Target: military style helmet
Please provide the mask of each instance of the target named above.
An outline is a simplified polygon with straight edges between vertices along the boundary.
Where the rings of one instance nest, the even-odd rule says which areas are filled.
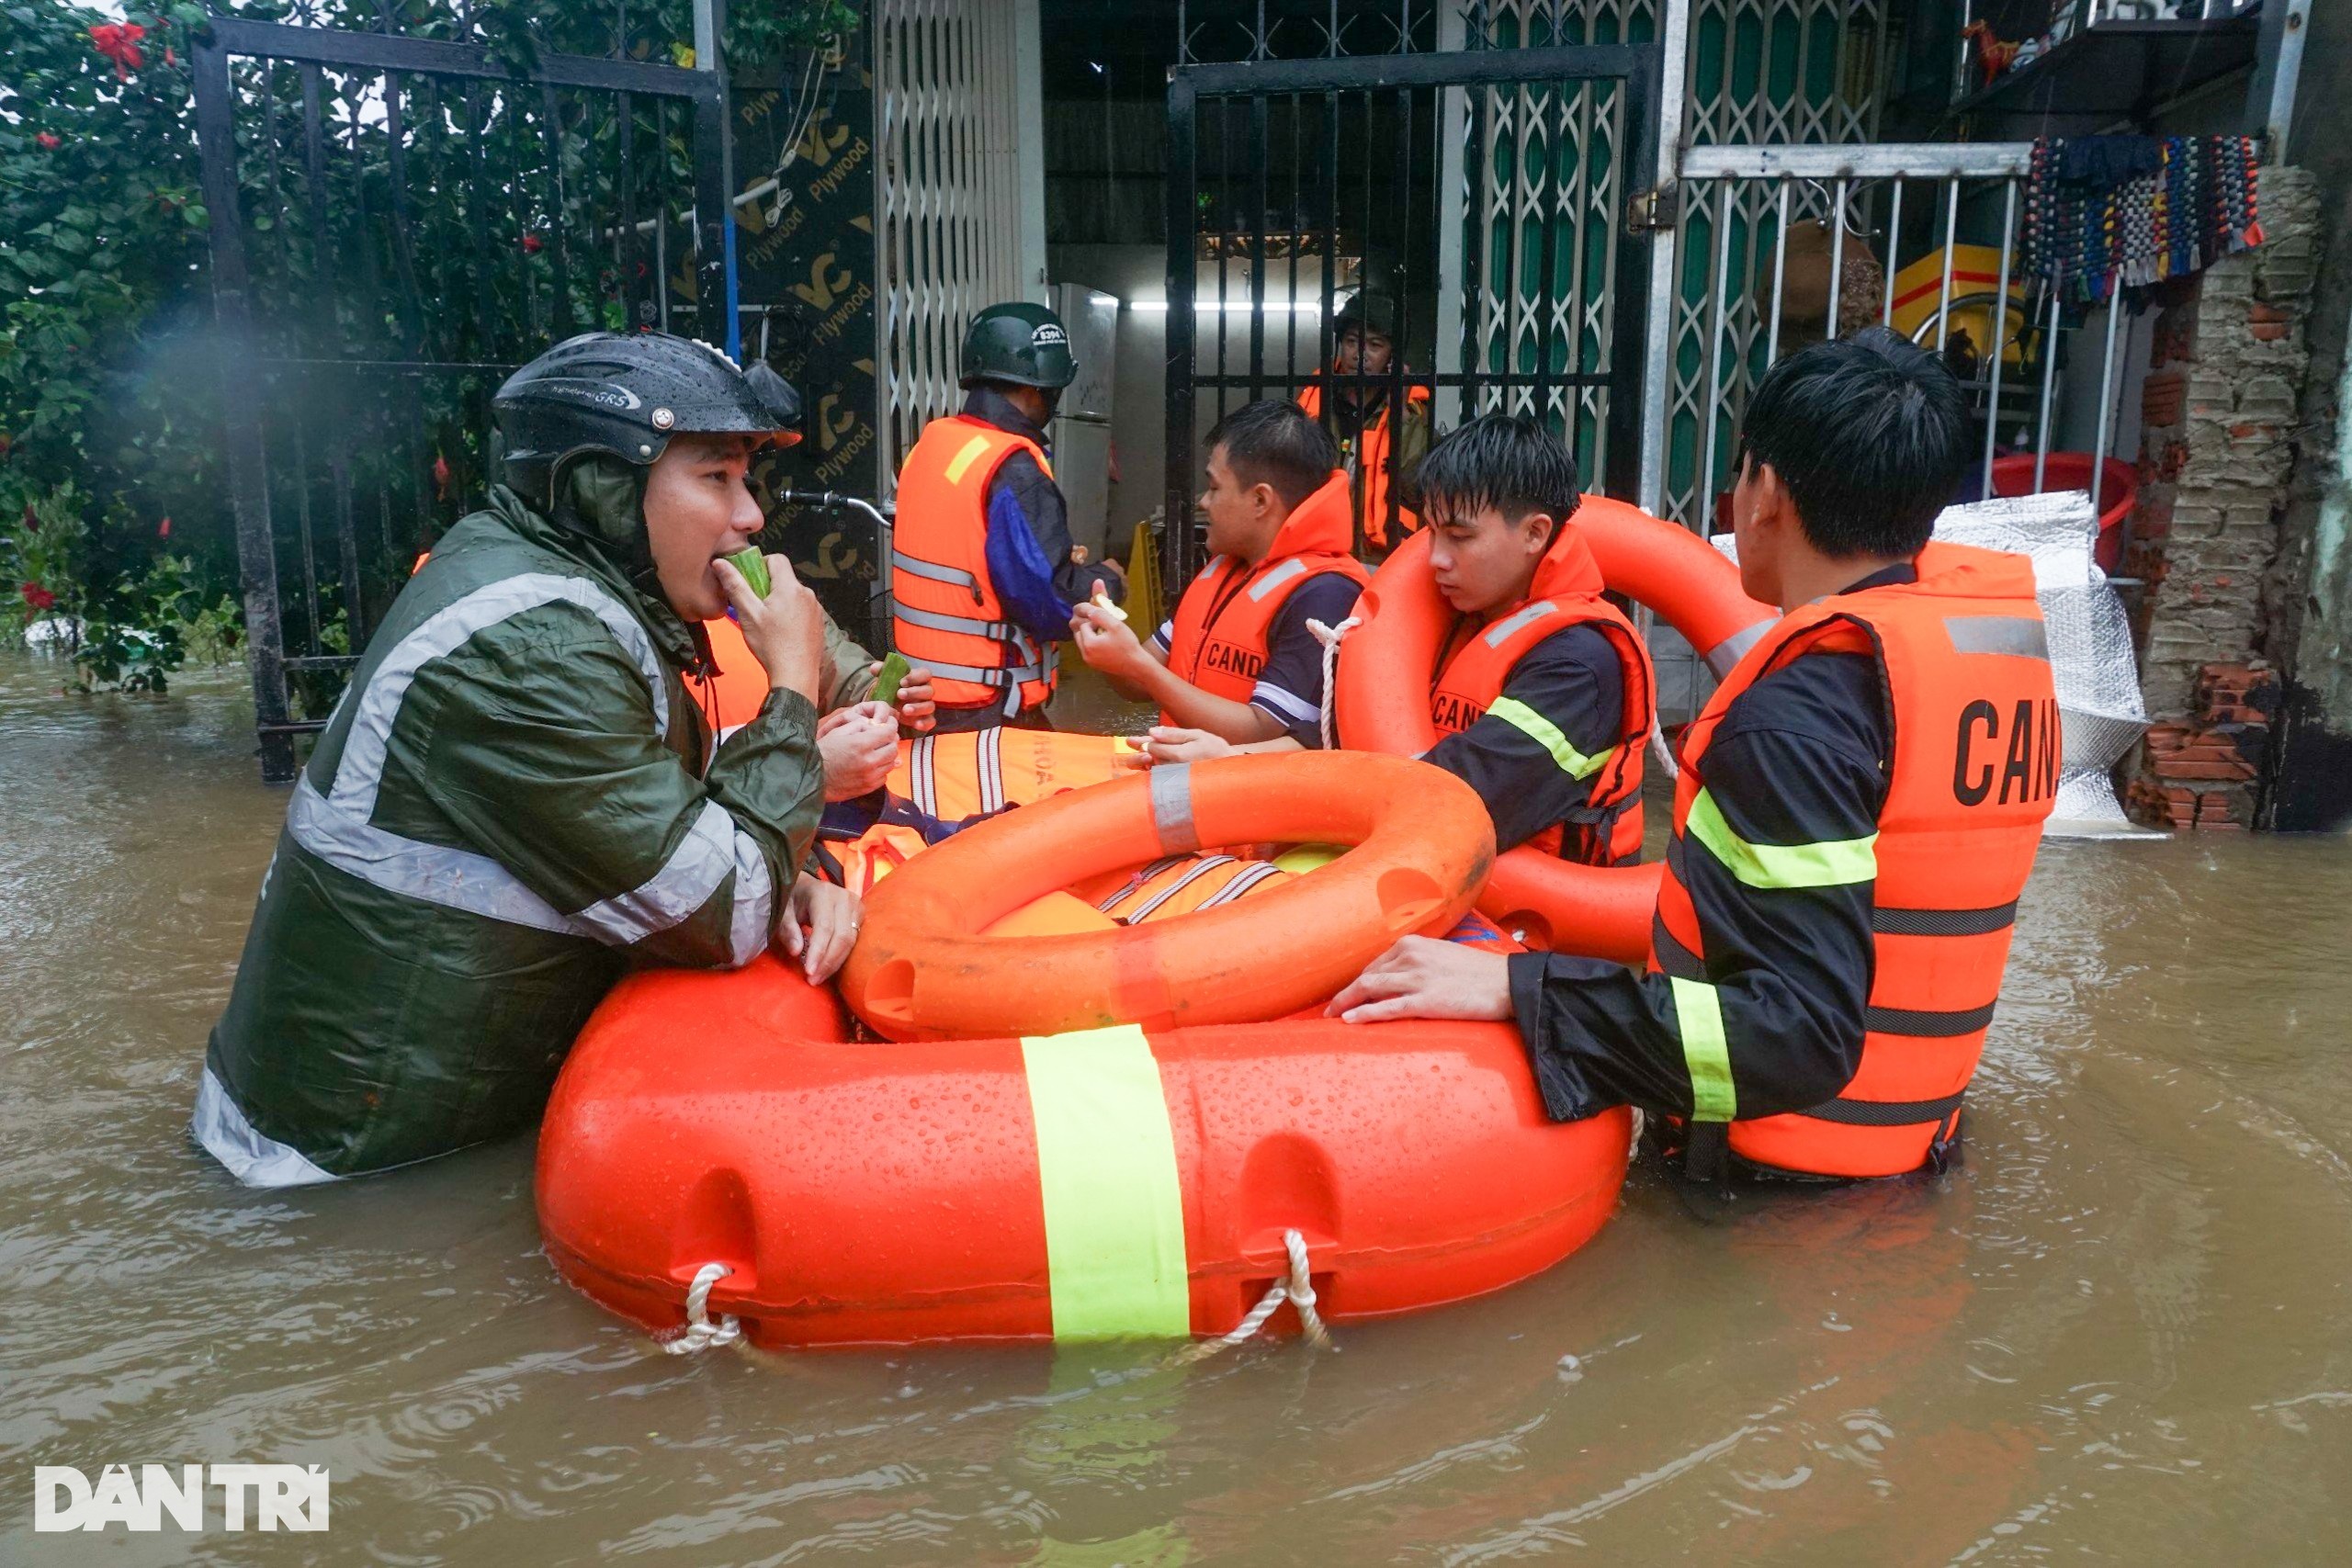
[[[983,379],[1053,389],[1068,387],[1077,370],[1064,324],[1054,311],[1045,306],[1024,302],[1008,302],[989,306],[975,315],[965,334],[960,354],[960,386],[968,389]]]
[[[1345,333],[1350,327],[1356,326],[1394,341],[1398,337],[1397,323],[1398,315],[1394,297],[1370,287],[1358,289],[1334,314],[1332,327],[1335,337]]]
[[[743,434],[790,446],[800,441],[801,403],[794,389],[764,363],[745,373],[722,353],[702,342],[666,334],[595,332],[566,339],[516,371],[498,389],[492,403],[503,442],[507,483],[525,498],[548,505],[555,481],[569,460],[592,453],[611,457],[639,468],[650,467],[677,434]]]

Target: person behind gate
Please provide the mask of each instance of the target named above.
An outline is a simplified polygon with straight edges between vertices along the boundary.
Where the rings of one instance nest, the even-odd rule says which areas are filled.
[[[513,375],[493,400],[507,454],[488,506],[456,524],[397,597],[298,781],[225,1010],[209,1041],[191,1130],[203,1147],[248,1186],[293,1186],[404,1166],[522,1128],[537,1119],[572,1040],[605,993],[634,963],[725,967],[745,964],[776,938],[820,981],[845,959],[859,921],[855,897],[801,874],[825,793],[815,705],[824,653],[823,615],[784,556],[766,557],[774,584],[763,599],[724,557],[745,547],[763,521],[745,479],[756,446],[797,439],[798,398],[763,365],[748,377],[715,349],[679,337],[598,333],[566,340]],[[717,749],[681,677],[701,664],[695,626],[732,609],[769,687],[758,714]]]
[[[1301,389],[1296,404],[1333,437],[1351,486],[1356,547],[1377,561],[1419,526],[1418,467],[1430,446],[1430,388],[1408,379],[1409,369],[1400,365],[1400,325],[1396,299],[1389,293],[1360,288],[1333,317],[1334,350],[1327,371]],[[1391,379],[1401,381],[1402,409],[1391,405]]]
[[[1565,1122],[1627,1102],[1651,1112],[1657,1144],[1692,1179],[1717,1180],[1732,1170],[1843,1178],[1890,1176],[1943,1164],[2002,981],[2015,912],[2059,778],[2059,720],[2029,560],[1929,540],[1968,464],[1968,416],[1962,390],[1934,357],[1880,328],[1784,357],[1759,382],[1747,411],[1732,504],[1742,581],[1748,593],[1785,611],[1725,679],[1682,739],[1673,827],[1645,975],[1543,953],[1504,959],[1407,937],[1335,998],[1330,1010],[1356,1022],[1409,1016],[1517,1019],[1549,1114]]]
[[[1057,686],[1057,649],[1070,624],[1072,605],[1101,592],[1114,603],[1125,599],[1125,575],[1115,563],[1088,567],[1072,548],[1065,499],[1053,479],[1046,432],[1061,391],[1077,374],[1067,332],[1056,313],[1041,305],[1012,301],[989,306],[974,316],[960,347],[960,384],[969,394],[960,413],[929,423],[902,467],[899,482],[891,580],[896,650],[932,673],[936,733],[956,733],[1005,723],[1046,728],[1046,708]]]
[[[1162,727],[1152,731],[1155,751],[1197,736],[1218,749],[1293,750],[1319,746],[1326,660],[1309,621],[1334,626],[1346,618],[1367,576],[1350,552],[1349,486],[1329,435],[1290,403],[1267,399],[1236,409],[1211,430],[1203,506],[1208,516],[1209,563],[1188,586],[1170,620],[1145,645],[1119,615],[1094,603],[1077,605],[1069,625],[1082,657],[1125,697],[1159,704]]]

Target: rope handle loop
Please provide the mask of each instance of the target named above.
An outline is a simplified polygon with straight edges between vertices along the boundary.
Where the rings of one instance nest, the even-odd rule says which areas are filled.
[[[1283,1236],[1288,1261],[1288,1278],[1275,1282],[1231,1332],[1191,1348],[1187,1359],[1200,1360],[1250,1340],[1285,1301],[1295,1304],[1308,1343],[1319,1347],[1332,1348],[1329,1332],[1319,1314],[1310,1275],[1308,1254],[1303,1235],[1296,1229],[1286,1229]]]
[[[1334,627],[1310,616],[1306,622],[1306,628],[1322,647],[1322,689],[1319,716],[1320,735],[1323,750],[1336,750],[1335,727],[1335,671],[1340,645],[1348,633],[1363,625],[1361,617],[1351,615]]]
[[[739,1341],[741,1330],[738,1317],[721,1313],[716,1324],[709,1318],[707,1307],[710,1292],[718,1280],[732,1274],[732,1269],[714,1260],[699,1267],[689,1287],[685,1303],[687,1323],[680,1336],[662,1343],[664,1350],[671,1354],[688,1354]]]

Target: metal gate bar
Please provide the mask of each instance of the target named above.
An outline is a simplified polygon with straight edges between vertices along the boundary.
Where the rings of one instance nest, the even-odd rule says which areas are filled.
[[[2093,347],[2077,340],[2087,322],[2068,325],[2059,291],[2018,276],[2022,252],[2020,221],[2031,143],[1713,146],[1688,149],[1681,157],[1683,265],[1692,254],[1706,257],[1700,400],[1659,396],[1648,412],[1661,450],[1661,514],[1707,534],[1727,485],[1733,435],[1762,371],[1790,350],[1783,312],[1789,237],[1796,221],[1817,219],[1828,225],[1831,263],[1824,332],[1835,333],[1846,283],[1845,243],[1855,222],[1883,242],[1883,291],[1874,314],[1883,324],[1897,323],[1895,277],[1904,266],[1940,255],[1932,299],[1912,320],[1907,335],[1932,352],[1951,348],[1959,326],[1988,331],[1974,373],[1961,378],[1981,429],[1982,479],[1989,494],[2001,449],[2032,457],[2030,492],[2048,485],[2061,365]],[[2096,412],[2087,484],[2096,515],[2113,505],[2105,477],[2122,414],[2123,302],[2114,299],[2096,337]],[[1956,245],[1979,244],[1998,254],[1991,286],[1957,278]],[[1650,341],[1670,344],[1683,303],[1671,295],[1652,298]],[[1698,453],[1687,477],[1677,474],[1669,456],[1686,433]],[[2132,518],[2119,521],[2111,558],[2129,563]],[[1676,663],[1683,649],[1661,628],[1661,666]],[[1688,696],[1694,709],[1705,678],[1693,663]],[[2141,586],[2132,576],[2109,579],[2129,592]]]
[[[481,44],[213,16],[194,41],[193,69],[223,376],[222,409],[264,777],[290,780],[296,768],[295,736],[323,728],[317,708],[295,717],[288,678],[331,679],[356,665],[369,629],[368,558],[398,570],[393,480],[404,475],[412,532],[426,519],[437,461],[427,453],[427,394],[456,377],[458,429],[484,440],[489,414],[481,375],[501,373],[537,348],[543,321],[559,337],[577,330],[576,270],[610,243],[624,320],[644,323],[653,304],[669,325],[669,202],[657,203],[652,276],[638,278],[639,98],[650,99],[655,146],[666,141],[673,101],[695,115],[694,287],[710,338],[728,341],[732,316],[725,253],[724,88],[711,51],[700,71],[619,59],[544,52],[523,75]],[[566,144],[596,123],[564,95],[608,94],[621,171],[619,211],[572,221],[594,195],[567,186]],[[434,168],[465,170],[464,242],[435,234],[420,269],[410,186],[417,152]],[[548,231],[515,253],[548,249],[548,295],[521,261],[494,276],[488,212],[494,202],[524,222],[539,208]],[[287,650],[275,517],[291,515],[300,565],[306,652]],[[290,378],[305,378],[278,435],[294,472],[273,475],[266,391]],[[256,112],[267,175],[248,204],[240,174],[239,119]],[[470,298],[453,301],[446,254],[469,246],[474,267]],[[289,205],[281,165],[286,131],[299,139],[300,189]],[[501,338],[500,294],[518,301],[529,343]],[[329,644],[322,595],[339,595],[347,643]],[[337,282],[350,276],[365,288],[377,320],[349,306]],[[282,70],[298,83],[290,123],[279,115]],[[284,292],[308,288],[308,303],[255,294],[264,278]],[[386,200],[368,191],[379,135]],[[258,258],[247,246],[248,221],[273,235]],[[372,508],[375,542],[363,551],[361,528]],[[436,304],[459,311],[433,333]],[[333,527],[330,550],[317,548],[319,529]],[[252,62],[242,84],[232,62]]]
[[[1991,309],[2018,285],[2019,198],[2030,161],[2030,143],[1933,144],[1805,147],[1702,147],[1685,152],[1680,174],[1688,194],[1684,244],[1695,243],[1690,219],[1704,219],[1716,254],[1709,285],[1704,455],[1690,489],[1668,486],[1667,513],[1705,532],[1711,497],[1727,481],[1721,433],[1735,427],[1756,378],[1781,353],[1781,290],[1791,216],[1823,220],[1831,229],[1830,321],[1834,322],[1845,280],[1844,245],[1854,208],[1883,193],[1887,199],[1885,285],[1878,311],[1883,324],[1894,321],[1895,277],[1908,260],[1942,255],[1935,303],[1911,333],[1915,340],[1939,352],[1949,347],[1953,320],[1981,313],[1993,334],[1977,377],[1964,381],[1985,425],[1982,449],[1988,479],[2003,430],[2013,427],[2003,396],[2040,391],[2030,409],[2036,489],[2045,482],[2057,368],[2074,333],[2037,285],[2006,309]],[[2099,359],[2100,394],[2089,484],[2098,506],[2116,423],[2119,309],[2109,311]],[[1747,225],[1748,249],[1768,245],[1771,304],[1759,308],[1756,296],[1760,265],[1743,274],[1729,264],[1740,197],[1760,191],[1770,199],[1747,206],[1778,212],[1768,242],[1758,225]],[[1992,288],[1955,286],[1955,246],[1963,242],[1963,203],[1973,215],[1980,243],[1999,252]],[[1937,195],[1916,240],[1907,241],[1901,223],[1906,187],[1927,184]],[[1655,301],[1651,331],[1668,332],[1672,300]],[[2026,380],[2010,379],[2005,358],[2017,349]]]
[[[1610,488],[1631,496],[1639,482],[1642,358],[1634,328],[1646,314],[1650,272],[1641,237],[1618,228],[1611,209],[1604,276],[1616,285],[1615,319],[1629,324],[1588,355],[1581,294],[1573,323],[1561,321],[1555,293],[1565,197],[1556,194],[1532,210],[1542,227],[1531,248],[1514,201],[1501,309],[1506,325],[1521,318],[1521,265],[1541,273],[1529,355],[1507,331],[1498,365],[1483,353],[1465,355],[1462,370],[1408,370],[1405,361],[1417,310],[1418,236],[1435,242],[1436,200],[1417,226],[1415,174],[1431,176],[1442,160],[1416,158],[1417,127],[1445,136],[1445,91],[1464,88],[1465,136],[1479,152],[1464,173],[1476,181],[1492,177],[1483,150],[1488,96],[1508,90],[1545,119],[1544,181],[1551,179],[1566,150],[1581,160],[1588,145],[1565,134],[1572,115],[1593,116],[1592,95],[1609,93],[1617,190],[1646,187],[1656,161],[1659,49],[1651,45],[1603,45],[1179,65],[1170,75],[1167,465],[1165,505],[1176,581],[1190,578],[1204,553],[1190,522],[1199,393],[1266,395],[1270,380],[1265,324],[1269,238],[1288,234],[1291,324],[1283,339],[1295,355],[1298,256],[1314,245],[1322,251],[1319,326],[1328,338],[1343,233],[1343,95],[1360,95],[1363,105],[1355,214],[1365,231],[1363,283],[1394,294],[1402,319],[1387,371],[1340,377],[1324,363],[1317,374],[1325,388],[1378,388],[1400,410],[1409,389],[1461,390],[1466,407],[1558,408],[1573,442],[1581,408],[1599,404],[1596,435]],[[1286,120],[1294,186],[1287,222],[1270,223],[1271,104],[1279,97],[1294,107]],[[1300,173],[1304,96],[1324,96],[1321,209],[1308,218]],[[1246,368],[1232,369],[1227,261],[1240,253],[1250,263]],[[1216,146],[1211,254],[1218,264],[1214,302],[1201,292],[1204,130],[1214,120]],[[1393,179],[1397,243],[1385,262],[1375,256],[1374,164],[1385,156]],[[1483,259],[1489,228],[1484,203],[1472,204],[1465,241]],[[1233,177],[1231,113],[1246,100],[1242,179]],[[1207,308],[1216,318],[1216,368],[1204,369],[1198,316]],[[1464,281],[1485,311],[1494,291],[1481,265]],[[1237,183],[1247,187],[1245,234],[1228,231]],[[1589,258],[1581,223],[1570,270],[1581,291]],[[1427,94],[1434,106],[1425,120],[1414,100]],[[1400,497],[1387,486],[1392,529]],[[1280,378],[1285,390],[1293,377],[1286,359]],[[1476,338],[1465,314],[1465,345]]]

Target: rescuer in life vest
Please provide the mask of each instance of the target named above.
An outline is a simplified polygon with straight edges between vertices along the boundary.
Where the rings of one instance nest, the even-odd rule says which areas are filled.
[[[1227,749],[1288,750],[1319,747],[1326,659],[1308,620],[1336,626],[1352,607],[1368,575],[1350,551],[1349,492],[1329,436],[1292,404],[1266,399],[1227,413],[1209,434],[1204,507],[1211,561],[1185,590],[1173,615],[1145,645],[1119,614],[1095,603],[1080,604],[1069,622],[1081,655],[1125,697],[1159,704],[1162,721],[1151,738],[1164,750],[1198,739],[1217,755]]]
[[[1425,675],[1438,741],[1423,757],[1472,784],[1493,818],[1498,850],[1531,843],[1581,863],[1607,865],[1638,859],[1643,831],[1640,800],[1643,750],[1654,720],[1654,683],[1646,651],[1633,624],[1602,597],[1602,580],[1572,517],[1582,498],[1574,458],[1561,441],[1532,420],[1499,413],[1482,416],[1447,434],[1430,452],[1421,470],[1430,536],[1430,570],[1459,620],[1435,670]],[[1235,748],[1198,732],[1156,729],[1144,747],[1151,761],[1186,761],[1256,747]]]
[[[1116,604],[1125,598],[1125,572],[1114,563],[1089,567],[1071,545],[1066,501],[1053,479],[1046,431],[1061,391],[1077,374],[1067,332],[1056,313],[1041,305],[1012,301],[989,306],[974,316],[960,347],[960,384],[969,394],[960,413],[928,423],[899,475],[892,577],[895,649],[932,674],[937,733],[953,733],[1005,724],[1049,728],[1045,711],[1057,683],[1057,646],[1069,626],[1072,606],[1101,592]]]
[[[2023,557],[1930,542],[1933,521],[1953,494],[1969,461],[1968,416],[1961,388],[1933,356],[1880,328],[1785,356],[1762,378],[1747,407],[1732,509],[1746,592],[1784,611],[1728,675],[1683,739],[1669,851],[1645,975],[1559,956],[1498,957],[1407,937],[1333,1001],[1331,1010],[1356,1021],[1404,1017],[1517,1018],[1549,1113],[1565,1122],[1626,1102],[1645,1110],[1690,1179],[1713,1182],[1734,1171],[1849,1178],[1896,1175],[1944,1163],[1998,993],[2014,918],[2059,778],[2060,725],[2030,562]]]
[[[1417,470],[1430,444],[1430,389],[1407,380],[1399,349],[1400,323],[1394,298],[1368,288],[1354,294],[1334,317],[1335,347],[1327,372],[1300,390],[1297,405],[1325,428],[1339,447],[1341,467],[1349,476],[1355,523],[1354,547],[1376,560],[1420,525]],[[1351,379],[1357,377],[1380,378],[1364,383]]]
[[[191,1129],[203,1146],[248,1186],[294,1186],[403,1166],[524,1128],[537,1120],[573,1038],[605,993],[633,964],[741,966],[778,938],[814,981],[831,976],[855,940],[857,899],[801,873],[825,795],[815,707],[825,649],[822,611],[782,555],[765,558],[773,585],[763,598],[724,558],[745,547],[763,521],[745,478],[757,447],[797,439],[798,397],[764,365],[746,375],[716,349],[679,337],[598,333],[568,339],[514,373],[493,399],[506,449],[503,483],[447,534],[392,604],[297,783],[225,1012],[212,1032]],[[702,662],[699,625],[731,608],[770,688],[759,713],[716,750],[682,677]]]

